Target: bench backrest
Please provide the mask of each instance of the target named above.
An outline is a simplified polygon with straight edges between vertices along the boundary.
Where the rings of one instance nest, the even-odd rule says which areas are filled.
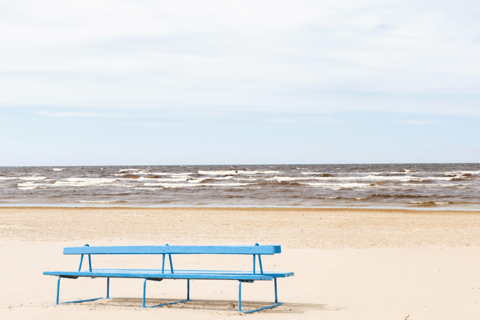
[[[272,255],[277,253],[281,253],[281,245],[258,245],[258,243],[253,246],[172,246],[168,245],[162,246],[105,246],[91,247],[87,244],[83,247],[68,247],[64,248],[64,254],[69,255],[81,255],[78,271],[81,272],[84,255],[87,255],[89,271],[92,272],[92,265],[91,254],[103,255],[120,254],[163,254],[161,273],[165,273],[165,257],[169,258],[170,272],[174,274],[172,255],[177,254],[226,254],[253,255],[253,274],[256,274],[256,259],[258,256],[258,265],[260,269],[260,273],[263,274],[263,269],[261,259],[261,255]]]
[[[281,253],[281,245],[265,245],[243,246],[172,246],[168,245],[162,246],[103,246],[91,247],[87,245],[83,247],[68,247],[64,248],[64,254],[68,255],[99,254],[236,254],[243,255],[247,254],[260,255],[271,255]]]

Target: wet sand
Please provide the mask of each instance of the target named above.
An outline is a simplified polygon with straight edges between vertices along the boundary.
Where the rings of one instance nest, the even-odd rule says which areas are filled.
[[[136,208],[0,208],[0,299],[0,319],[61,319],[70,318],[115,319],[163,317],[211,319],[238,316],[232,306],[236,306],[238,285],[235,281],[192,281],[192,303],[146,310],[112,307],[120,305],[141,306],[142,280],[111,279],[111,299],[76,305],[53,306],[57,278],[41,275],[46,270],[77,270],[79,257],[61,255],[64,246],[98,245],[173,244],[282,244],[283,254],[264,258],[264,268],[273,271],[294,271],[295,277],[279,280],[279,299],[286,304],[278,308],[247,316],[256,318],[355,319],[418,319],[477,319],[480,311],[480,212],[347,209],[171,208],[164,209]],[[219,256],[174,257],[175,266],[181,268],[228,268],[250,270],[252,258]],[[61,300],[84,299],[105,295],[105,279],[67,279],[62,282]],[[162,258],[151,256],[102,257],[93,257],[93,264],[99,267],[158,268]],[[166,299],[183,299],[185,294],[185,281],[164,281],[149,284],[147,303],[155,304]],[[247,301],[269,301],[273,299],[272,282],[258,282],[244,285],[245,310],[259,304]]]

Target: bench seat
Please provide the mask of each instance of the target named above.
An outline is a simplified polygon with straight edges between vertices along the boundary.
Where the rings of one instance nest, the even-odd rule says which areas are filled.
[[[227,280],[265,280],[269,281],[275,278],[283,278],[293,276],[294,272],[263,272],[263,274],[252,274],[251,272],[243,271],[213,270],[174,270],[174,274],[169,270],[167,270],[163,273],[157,269],[92,269],[92,271],[75,272],[69,271],[47,271],[42,274],[48,275],[72,278],[75,277],[94,277],[117,278],[137,278],[160,279],[202,279],[206,280],[210,279]]]

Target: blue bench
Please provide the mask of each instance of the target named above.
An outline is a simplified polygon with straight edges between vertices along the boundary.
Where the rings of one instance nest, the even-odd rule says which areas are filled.
[[[83,247],[64,247],[64,255],[80,255],[80,263],[78,271],[47,271],[42,274],[47,275],[58,276],[56,304],[59,305],[60,281],[63,278],[76,279],[80,277],[107,278],[107,291],[106,298],[109,300],[110,278],[139,278],[144,279],[142,308],[147,308],[145,302],[147,281],[161,281],[165,279],[187,279],[187,295],[186,300],[165,303],[147,307],[151,308],[190,301],[190,280],[239,280],[239,294],[238,311],[245,313],[250,313],[279,306],[277,295],[277,278],[282,278],[293,276],[294,272],[268,272],[263,270],[261,255],[270,255],[282,253],[280,245],[231,246],[172,246],[168,245],[162,246],[107,246],[91,247],[87,244]],[[172,255],[177,254],[214,254],[253,255],[253,269],[249,271],[205,270],[181,270],[173,268]],[[161,269],[93,269],[91,255],[130,255],[132,254],[159,254],[163,256]],[[241,304],[241,286],[243,282],[252,283],[257,280],[268,281],[274,280],[275,302],[268,306],[252,310],[242,311]],[[88,270],[82,271],[82,266],[85,254],[88,258]],[[65,302],[62,303],[76,303],[99,300],[105,297],[91,299]],[[165,268],[166,256],[169,261],[169,267]],[[258,257],[258,269],[256,263]]]

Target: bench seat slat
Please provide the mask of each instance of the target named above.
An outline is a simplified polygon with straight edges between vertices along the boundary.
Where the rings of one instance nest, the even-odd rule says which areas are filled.
[[[120,278],[134,278],[169,279],[202,279],[209,280],[207,279],[228,280],[272,280],[273,278],[269,276],[257,274],[225,274],[219,273],[215,274],[209,273],[173,273],[175,274],[156,272],[140,272],[136,273],[128,272],[104,272],[100,271],[94,272],[76,272],[54,271],[44,272],[44,275],[62,276],[71,277],[97,277]]]
[[[223,270],[174,270],[174,274],[184,273],[189,274],[201,273],[203,274],[207,273],[212,274],[252,274],[252,271]],[[160,271],[157,269],[92,269],[92,272],[127,272],[125,273],[134,272],[132,273],[139,272],[137,273],[144,272],[154,272],[156,273]],[[287,277],[294,276],[294,272],[280,272],[264,271],[263,275],[274,277]],[[171,270],[165,270],[164,273],[171,273]],[[257,271],[256,275],[261,273]]]
[[[281,245],[261,245],[259,246],[107,246],[85,247],[68,247],[64,248],[64,254],[68,255],[77,254],[253,254],[272,255],[276,253],[281,253]]]
[[[251,271],[211,270],[174,270],[173,275],[187,275],[208,274],[213,276],[218,275],[252,275]],[[120,273],[128,275],[141,274],[155,274],[162,273],[157,269],[92,269],[92,273],[109,273],[116,274]],[[264,271],[264,274],[257,273],[254,275],[264,275],[264,276],[281,278],[293,276],[295,274],[292,272],[274,272]],[[68,271],[52,271],[48,272],[44,272],[44,275],[57,275],[66,274],[71,275],[72,272]],[[172,274],[170,270],[165,270],[163,275],[167,274],[170,275]],[[91,272],[78,272],[78,273],[91,275]]]

